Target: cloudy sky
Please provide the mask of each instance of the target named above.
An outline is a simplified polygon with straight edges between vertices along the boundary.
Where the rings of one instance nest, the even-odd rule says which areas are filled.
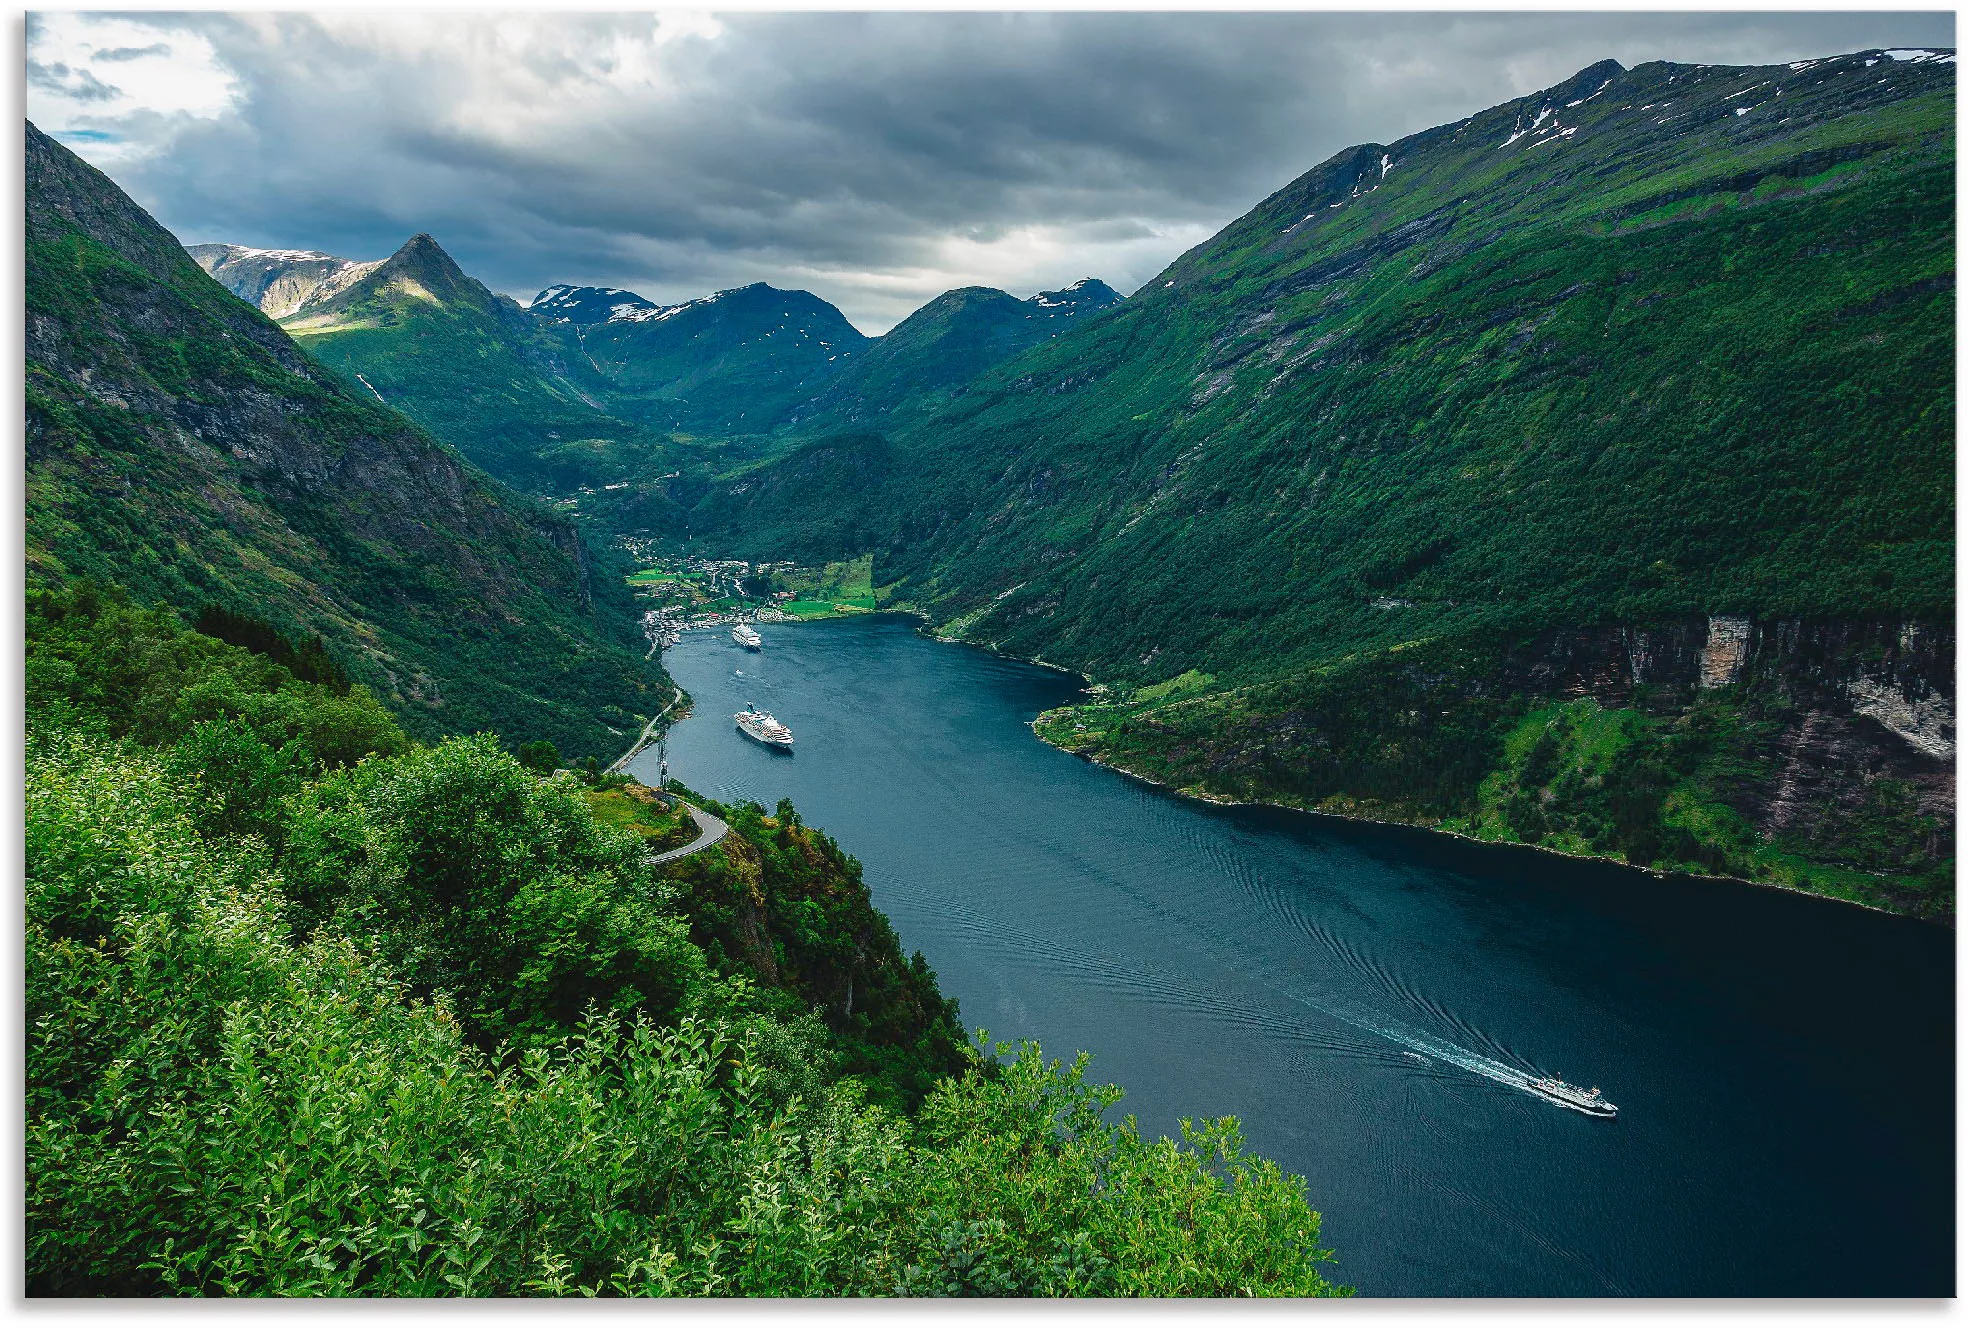
[[[1126,14],[484,14],[344,12],[311,14],[37,13],[27,21],[28,116],[102,168],[186,242],[218,241],[380,258],[416,231],[430,231],[474,276],[523,300],[552,282],[615,285],[669,302],[757,280],[819,292],[873,334],[948,287],[984,283],[1025,295],[1093,274],[1127,292],[1270,192],[1346,145],[1393,139],[1549,85],[1598,60],[1767,63],[1872,47],[1953,45],[1951,13]]]

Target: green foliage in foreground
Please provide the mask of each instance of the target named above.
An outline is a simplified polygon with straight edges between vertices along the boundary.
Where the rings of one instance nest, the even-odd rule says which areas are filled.
[[[919,956],[906,965],[849,859],[782,807],[727,809],[735,832],[681,875],[659,876],[638,836],[595,821],[588,792],[567,772],[541,779],[484,737],[413,746],[364,693],[298,682],[271,660],[78,592],[31,602],[26,793],[26,1263],[30,1293],[350,1295],[1333,1294],[1301,1180],[1244,1153],[1233,1121],[1213,1121],[1155,1141],[1107,1115],[1119,1095],[1030,1047],[975,1048],[934,1068],[955,1023]],[[136,654],[117,654],[105,623],[149,622]],[[830,996],[844,975],[853,994],[840,1012]]]

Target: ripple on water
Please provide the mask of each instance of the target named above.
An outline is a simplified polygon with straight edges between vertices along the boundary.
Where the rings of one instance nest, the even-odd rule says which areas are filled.
[[[1372,1294],[1945,1294],[1952,1289],[1951,944],[1927,928],[1786,895],[1684,886],[1539,855],[1473,852],[1439,838],[1182,801],[1042,745],[1026,724],[1078,692],[1071,678],[918,637],[906,621],[885,617],[768,628],[764,653],[746,658],[722,636],[690,635],[666,659],[697,704],[669,741],[671,767],[684,782],[724,801],[791,799],[856,857],[908,948],[921,948],[967,1019],[1001,1038],[1038,1037],[1053,1055],[1092,1049],[1095,1076],[1121,1082],[1145,1129],[1171,1132],[1178,1117],[1234,1112],[1253,1147],[1306,1177],[1344,1278]],[[1622,1119],[1597,1122],[1525,1094],[1522,1078],[1549,1070],[1607,1089]],[[736,734],[728,716],[751,700],[780,716],[800,738],[796,756],[780,757]],[[1887,1077],[1902,1091],[1859,1091]]]

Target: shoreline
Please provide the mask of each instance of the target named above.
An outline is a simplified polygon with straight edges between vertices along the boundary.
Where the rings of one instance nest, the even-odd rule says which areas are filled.
[[[1409,822],[1299,806],[1261,799],[1240,799],[1191,791],[1053,742],[1038,731],[1039,716],[1026,723],[1038,741],[1085,762],[1172,796],[1218,807],[1246,807],[1280,811],[1356,825],[1389,828],[1500,850],[1519,850],[1641,873],[1657,879],[1698,883],[1722,881],[1850,906],[1885,916],[1957,930],[1956,924],[1927,919],[1860,901],[1776,882],[1757,880],[1726,874],[1697,874],[1636,865],[1621,860],[1535,844],[1485,839],[1463,832]],[[918,608],[895,606],[841,617],[864,617],[890,613],[918,619],[918,633],[937,642],[976,649],[995,656],[1065,674],[1082,682],[1087,690],[1101,685],[1082,671],[1035,657],[1020,656],[989,643],[938,634],[926,612]],[[832,621],[836,618],[818,618],[809,621]]]
[[[1723,873],[1697,874],[1636,865],[1621,860],[1535,844],[1485,839],[1460,831],[1357,814],[1305,807],[1262,799],[1239,799],[1192,791],[1066,747],[1045,737],[1038,729],[1039,716],[1026,723],[1037,740],[1088,763],[1173,796],[1215,806],[1263,808],[1358,825],[1394,828],[1501,850],[1524,850],[1578,862],[1593,863],[1643,873],[1656,879],[1695,882],[1723,881],[1851,906],[1885,916],[1957,930],[1955,923],[1936,921],[1857,900],[1772,881],[1756,880]],[[1100,685],[1086,673],[1040,659],[1024,657],[974,642],[924,631],[931,639],[985,650],[991,654],[1065,673],[1084,681],[1088,689]],[[909,612],[927,622],[927,615],[912,608]]]
[[[1028,723],[1038,741],[1100,768],[1173,796],[1214,806],[1253,808],[1287,812],[1314,818],[1323,818],[1357,825],[1390,828],[1501,850],[1519,850],[1646,874],[1656,879],[1698,883],[1723,881],[1759,889],[1766,889],[1858,908],[1885,916],[1956,930],[1953,926],[1859,901],[1771,881],[1760,881],[1722,873],[1698,874],[1637,865],[1617,859],[1517,841],[1485,839],[1459,831],[1402,821],[1256,799],[1237,799],[1185,789],[1055,743],[1038,732],[1036,718]]]

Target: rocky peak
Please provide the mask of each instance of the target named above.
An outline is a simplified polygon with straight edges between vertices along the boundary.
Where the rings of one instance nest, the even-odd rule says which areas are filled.
[[[1041,292],[1026,303],[1035,309],[1054,315],[1068,315],[1100,309],[1120,302],[1125,297],[1098,278],[1083,278],[1060,290]]]
[[[590,326],[620,315],[646,310],[657,311],[664,307],[634,292],[623,289],[561,284],[548,287],[537,294],[527,307],[535,315],[556,323]]]
[[[407,241],[375,270],[374,277],[378,283],[394,280],[412,281],[440,300],[483,291],[483,287],[468,276],[428,233],[418,233]]]
[[[187,251],[201,267],[234,294],[276,319],[288,317],[309,303],[324,301],[378,267],[377,261],[358,262],[315,250],[267,249],[228,243],[210,243],[189,246]]]

